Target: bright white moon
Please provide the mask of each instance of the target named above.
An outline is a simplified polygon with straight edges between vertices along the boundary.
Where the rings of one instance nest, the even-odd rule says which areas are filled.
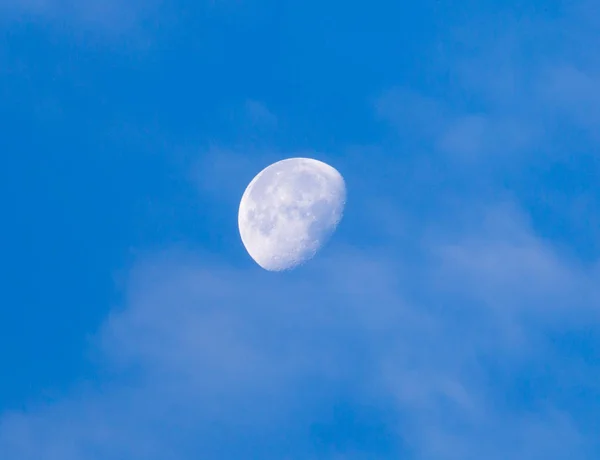
[[[291,269],[311,259],[327,241],[335,230],[342,217],[346,199],[346,189],[344,179],[336,169],[320,161],[306,158],[293,158],[274,163],[259,173],[250,183],[244,193],[240,203],[238,219],[239,229],[242,241],[251,257],[263,268],[270,271],[281,271]]]

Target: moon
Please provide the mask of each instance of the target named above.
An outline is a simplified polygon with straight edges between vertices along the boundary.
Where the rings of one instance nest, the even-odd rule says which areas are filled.
[[[249,254],[259,266],[269,271],[283,271],[293,269],[313,258],[333,234],[342,218],[346,200],[346,186],[342,176],[335,168],[318,160],[307,158],[291,158],[274,163],[263,170],[250,182],[243,195],[239,207],[238,222],[241,239]]]

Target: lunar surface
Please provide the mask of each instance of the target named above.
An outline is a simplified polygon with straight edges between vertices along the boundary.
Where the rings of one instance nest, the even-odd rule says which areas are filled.
[[[263,268],[270,271],[282,271],[292,269],[314,257],[335,231],[343,215],[346,199],[346,189],[344,179],[336,169],[320,161],[306,158],[293,158],[277,162],[264,169],[250,182],[243,195],[239,209],[238,222],[241,239],[251,257]]]

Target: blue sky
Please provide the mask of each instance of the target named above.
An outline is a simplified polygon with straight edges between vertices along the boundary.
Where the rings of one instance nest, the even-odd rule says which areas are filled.
[[[600,9],[595,1],[369,2],[201,1],[0,0],[0,122],[0,187],[2,275],[0,313],[0,458],[9,460],[228,459],[319,460],[405,459],[414,460],[597,459],[600,454],[600,238],[600,56]],[[291,156],[311,156],[332,164],[345,176],[348,189],[347,213],[333,240],[315,260],[292,273],[264,273],[246,254],[237,231],[237,204],[246,185],[267,164]]]

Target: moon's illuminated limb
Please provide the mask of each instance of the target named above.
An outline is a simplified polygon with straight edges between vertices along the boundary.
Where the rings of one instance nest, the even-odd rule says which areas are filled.
[[[346,189],[344,179],[336,169],[320,161],[306,158],[292,158],[275,163],[261,171],[250,183],[244,193],[240,203],[238,219],[239,229],[242,241],[251,257],[264,269],[272,271],[280,271],[290,269],[311,259],[326,242],[335,230],[342,217],[346,199]]]

